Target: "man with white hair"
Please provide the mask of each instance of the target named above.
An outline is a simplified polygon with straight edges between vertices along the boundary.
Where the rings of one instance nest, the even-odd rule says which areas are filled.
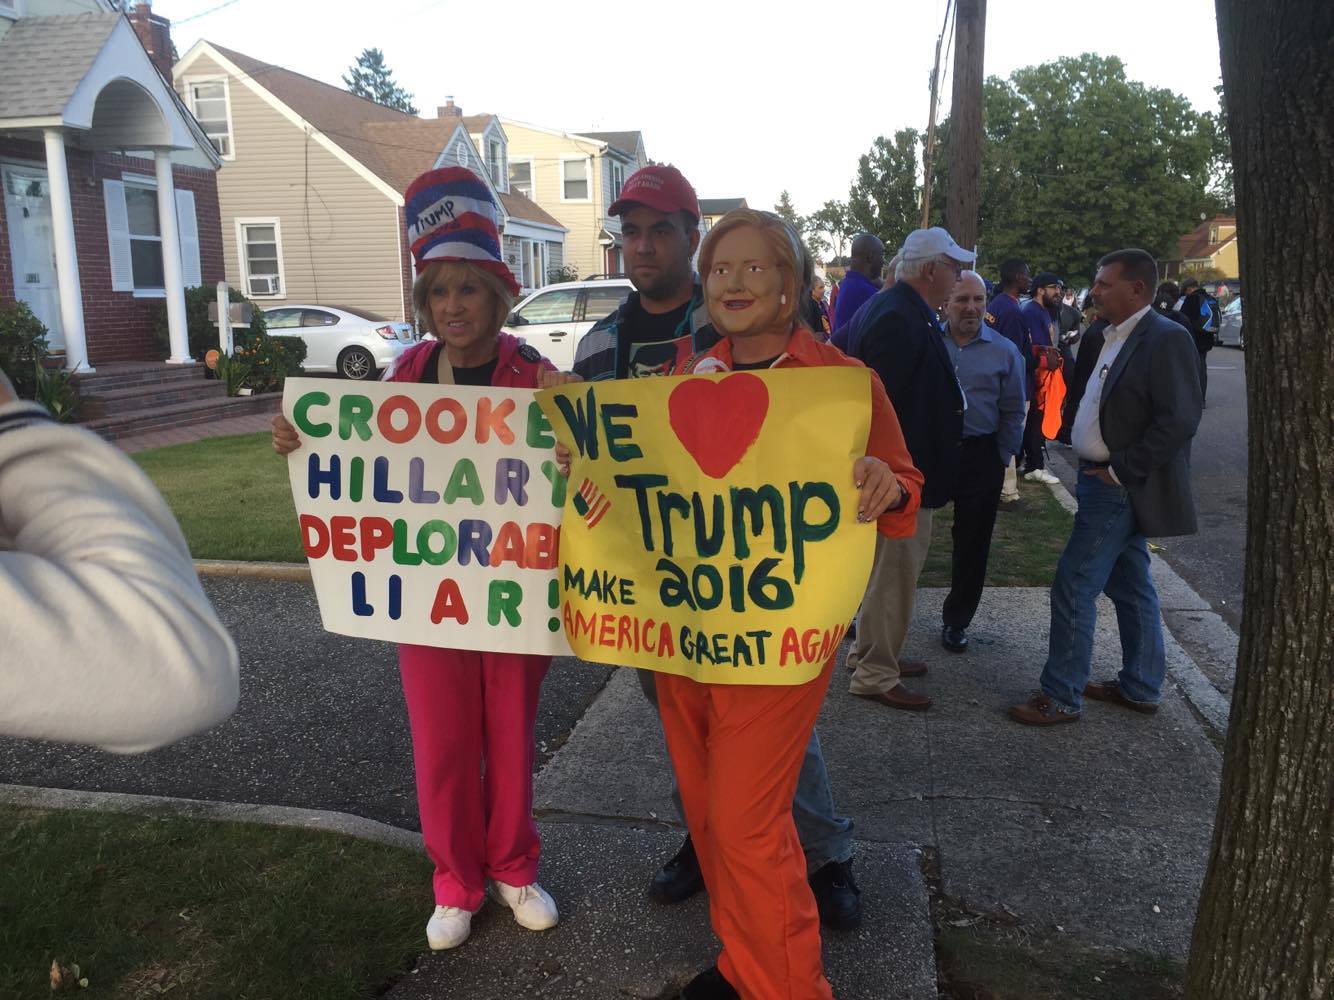
[[[850,693],[899,709],[926,710],[932,699],[904,688],[900,677],[925,675],[926,665],[902,656],[913,611],[917,581],[929,548],[933,510],[952,500],[966,405],[936,317],[964,267],[973,263],[976,255],[960,247],[942,227],[912,231],[903,244],[893,287],[871,298],[850,323],[847,354],[861,360],[880,377],[896,412],[913,462],[925,479],[915,535],[907,539],[878,538],[875,558],[849,663],[853,670]]]
[[[1006,469],[1021,447],[1025,426],[1025,363],[1016,346],[983,322],[987,304],[985,283],[975,271],[964,271],[945,305],[946,329],[942,337],[967,402],[953,500],[951,587],[943,606],[942,646],[952,652],[963,652],[968,646],[967,632],[983,592],[990,545]]]

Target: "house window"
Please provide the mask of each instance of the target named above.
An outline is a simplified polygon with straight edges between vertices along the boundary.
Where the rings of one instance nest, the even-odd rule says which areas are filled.
[[[108,262],[110,267],[112,291],[125,291],[148,297],[160,297],[164,294],[165,274],[157,189],[154,180],[148,177],[125,175],[122,180],[104,179],[102,185],[108,240]],[[185,287],[195,287],[202,283],[198,229],[193,191],[177,187],[175,191],[175,210],[181,267],[181,278]]]
[[[128,223],[133,282],[135,291],[164,289],[164,271],[156,189],[126,181],[124,194]]]
[[[703,229],[704,233],[708,233],[711,229],[713,225],[713,218],[705,216],[703,220]]]
[[[1209,242],[1214,243],[1218,242],[1219,234],[1219,230],[1217,226],[1211,226],[1209,232]]]
[[[510,188],[521,193],[530,199],[534,198],[534,189],[532,173],[533,169],[532,161],[515,161],[511,160],[509,164],[509,180]]]
[[[619,198],[624,182],[624,165],[617,163],[612,163],[612,200]]]
[[[587,157],[569,160],[562,160],[562,167],[563,200],[570,201],[585,201],[589,199],[588,160]]]
[[[466,168],[468,164],[467,146],[462,142],[458,142],[456,150],[456,158],[459,165]]]
[[[277,218],[237,220],[238,255],[241,262],[247,294],[256,298],[285,296],[285,284],[283,275],[280,224]]]
[[[233,158],[228,88],[225,79],[189,83],[190,107],[201,127],[219,155],[225,158]]]
[[[499,188],[503,186],[504,180],[502,157],[502,148],[500,143],[494,140],[488,140],[488,155],[489,167],[493,183]]]

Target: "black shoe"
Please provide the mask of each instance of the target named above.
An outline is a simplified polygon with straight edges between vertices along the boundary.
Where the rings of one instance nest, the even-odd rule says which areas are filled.
[[[695,977],[683,990],[680,995],[681,1000],[740,1000],[740,994],[722,975],[715,965]]]
[[[942,629],[941,641],[944,648],[955,653],[960,653],[966,651],[969,641],[964,628],[945,625]]]
[[[822,925],[831,929],[845,931],[855,929],[860,926],[862,919],[860,893],[852,874],[852,859],[846,862],[831,862],[823,866],[809,877],[809,882],[815,897]]]
[[[688,834],[680,849],[655,875],[649,889],[649,897],[663,904],[676,904],[689,898],[704,889],[704,881],[695,850]]]

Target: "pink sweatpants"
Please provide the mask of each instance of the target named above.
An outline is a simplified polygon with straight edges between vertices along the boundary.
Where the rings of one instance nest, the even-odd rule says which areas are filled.
[[[487,877],[516,886],[535,882],[541,846],[532,814],[532,769],[534,761],[534,728],[541,684],[550,664],[551,657],[468,651],[401,644],[399,651],[400,670],[411,726],[420,818],[425,848],[435,867],[433,882],[436,904],[476,910],[482,905]]]

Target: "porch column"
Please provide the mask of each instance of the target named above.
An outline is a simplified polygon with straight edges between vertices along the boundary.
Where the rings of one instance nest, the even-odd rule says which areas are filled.
[[[70,189],[62,130],[55,128],[43,129],[50,196],[61,322],[63,326],[67,369],[87,374],[94,370],[88,362],[80,277],[78,268]]]
[[[169,364],[187,364],[193,361],[189,354],[183,274],[170,150],[157,149],[154,153],[158,207],[170,348]]]

